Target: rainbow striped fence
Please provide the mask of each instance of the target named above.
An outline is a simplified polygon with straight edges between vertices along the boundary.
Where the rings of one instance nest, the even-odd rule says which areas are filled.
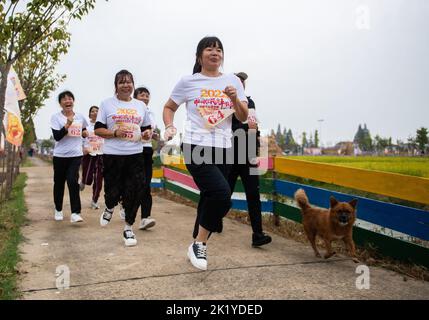
[[[372,193],[424,204],[429,204],[429,179],[390,173],[351,168],[328,164],[291,159],[284,156],[262,160],[261,167],[270,170],[272,178],[260,178],[260,185],[262,208],[263,213],[276,215],[296,222],[301,224],[301,215],[300,211],[292,199],[295,192],[299,187],[304,189],[313,205],[328,208],[330,195],[334,196],[341,201],[349,201],[354,198],[358,198],[357,215],[357,221],[354,227],[354,239],[357,245],[363,247],[369,245],[383,255],[403,261],[410,262],[429,267],[429,248],[420,244],[429,241],[429,212],[413,208],[342,193],[284,180],[276,179],[277,173],[285,174]],[[164,167],[154,170],[152,188],[164,188],[198,203],[199,191],[192,178],[187,171],[182,159],[176,156],[169,156],[164,159]],[[240,210],[247,210],[247,203],[243,194],[244,190],[243,185],[238,181],[232,197],[233,209]]]

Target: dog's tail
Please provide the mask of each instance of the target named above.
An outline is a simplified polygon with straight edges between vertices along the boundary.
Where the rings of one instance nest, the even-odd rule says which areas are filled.
[[[295,193],[294,197],[297,203],[302,210],[303,212],[307,209],[311,208],[309,201],[305,192],[303,189],[298,189]]]

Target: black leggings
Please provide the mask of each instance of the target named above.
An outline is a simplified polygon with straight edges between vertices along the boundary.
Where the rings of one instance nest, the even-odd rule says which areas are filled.
[[[144,170],[144,161],[142,152],[137,154],[129,155],[103,155],[103,168],[105,199],[105,204],[108,209],[113,209],[122,199],[122,205],[125,211],[125,221],[130,225],[134,224],[137,212],[140,205],[142,196],[145,179]]]
[[[193,178],[200,191],[200,197],[198,205],[196,221],[194,226],[193,237],[196,238],[198,234],[198,230],[200,225],[211,232],[222,232],[223,226],[222,221],[223,217],[227,214],[232,205],[231,198],[231,191],[227,179],[229,167],[225,160],[227,149],[222,149],[210,147],[204,147],[193,145],[189,145],[183,144],[183,148],[186,166]],[[200,148],[199,156],[204,157],[205,153],[210,152],[212,156],[206,157],[208,159],[200,163],[192,155],[195,148]],[[223,154],[222,161],[215,162],[215,156],[216,152]]]
[[[151,188],[150,184],[151,184],[153,165],[153,161],[152,157],[153,155],[153,151],[152,147],[144,147],[143,150],[144,163],[145,179],[144,187],[142,196],[141,207],[141,218],[147,218],[151,215],[152,203]]]
[[[79,170],[81,163],[82,156],[78,157],[70,157],[66,158],[58,157],[53,157],[54,179],[54,187],[53,189],[55,208],[58,211],[62,211],[63,205],[63,201],[65,185],[66,180],[69,191],[71,210],[72,213],[81,213],[81,204],[79,190],[79,185],[78,181],[79,177]]]
[[[231,166],[229,175],[228,180],[232,193],[235,187],[238,176],[240,176],[245,192],[248,208],[249,215],[251,222],[252,229],[254,233],[262,233],[262,223],[261,206],[259,184],[259,175],[251,175],[250,170],[251,166],[248,164],[235,164]]]

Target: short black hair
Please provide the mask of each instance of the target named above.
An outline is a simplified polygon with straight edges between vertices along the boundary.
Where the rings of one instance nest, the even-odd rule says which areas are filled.
[[[61,103],[61,100],[67,96],[71,97],[73,100],[74,102],[75,98],[72,92],[68,90],[61,92],[58,96],[58,102]]]
[[[115,76],[114,84],[115,86],[115,91],[117,91],[117,87],[119,82],[124,79],[124,78],[129,77],[134,87],[134,79],[132,73],[127,70],[120,70]]]
[[[133,97],[136,98],[137,98],[138,95],[143,92],[148,93],[146,94],[150,95],[150,91],[145,87],[139,87],[135,89]]]
[[[99,107],[94,105],[95,106],[91,106],[89,110],[89,116],[91,113],[92,109],[94,109],[94,108],[98,110],[99,110]]]
[[[222,43],[217,37],[213,36],[207,36],[200,40],[197,47],[195,64],[193,70],[193,74],[201,72],[202,68],[201,64],[200,64],[199,60],[202,56],[203,50],[209,47],[218,47],[222,50],[222,54],[224,51]]]

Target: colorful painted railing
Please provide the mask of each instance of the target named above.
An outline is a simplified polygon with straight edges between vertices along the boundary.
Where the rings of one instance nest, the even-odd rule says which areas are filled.
[[[301,219],[300,211],[291,200],[282,201],[282,197],[291,198],[298,188],[302,188],[306,191],[311,203],[321,207],[329,207],[329,196],[333,195],[341,201],[348,201],[354,198],[358,198],[358,210],[357,215],[360,222],[354,228],[354,238],[357,245],[363,246],[370,245],[386,256],[423,265],[429,268],[429,249],[413,242],[420,241],[429,241],[429,212],[417,209],[341,193],[283,180],[276,179],[260,178],[262,210],[300,223]],[[426,204],[429,199],[429,179],[418,178],[395,174],[343,167],[332,165],[277,157],[263,161],[262,166],[274,173],[281,173],[359,190],[390,196],[401,199]],[[167,165],[155,172],[153,177],[164,181],[158,185],[189,199],[196,202],[199,198],[199,191],[192,178],[187,171],[182,159],[170,156],[163,159]],[[247,210],[247,204],[243,195],[243,185],[238,181],[233,196],[233,209],[242,210]],[[386,228],[390,230],[393,236],[380,232]]]

